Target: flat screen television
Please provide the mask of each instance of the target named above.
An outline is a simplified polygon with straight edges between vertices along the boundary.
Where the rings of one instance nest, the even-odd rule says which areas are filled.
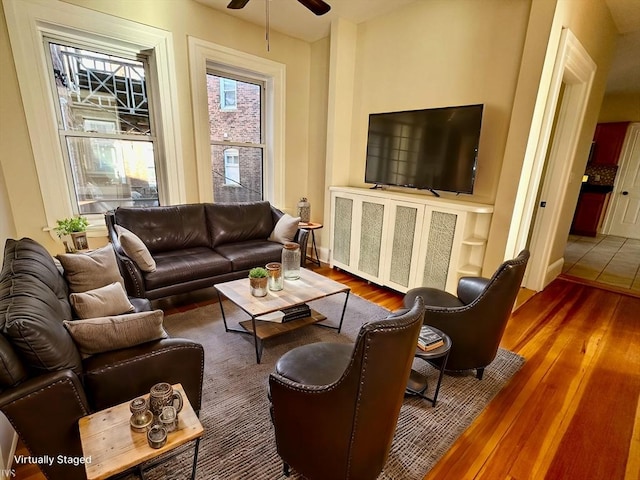
[[[368,132],[365,182],[379,185],[390,185],[429,190],[437,195],[437,190],[469,194],[473,193],[483,109],[483,104],[383,113],[370,114]]]

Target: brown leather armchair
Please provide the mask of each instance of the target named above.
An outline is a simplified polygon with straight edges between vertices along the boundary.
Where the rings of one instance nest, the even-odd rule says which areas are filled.
[[[420,296],[425,302],[425,312],[424,323],[436,327],[448,335],[453,342],[446,366],[447,371],[477,370],[476,377],[481,380],[485,369],[495,358],[502,336],[511,313],[524,275],[529,257],[529,251],[523,249],[515,259],[505,261],[497,270],[490,279],[478,277],[462,277],[458,282],[457,297],[449,293],[438,289],[421,287],[409,290],[404,298],[404,305],[406,309]]]
[[[269,380],[272,419],[274,424],[277,449],[284,463],[284,473],[288,476],[289,466],[310,480],[375,479],[381,471],[389,453],[413,359],[424,310],[422,299],[416,299],[411,309],[402,315],[364,324],[360,329],[355,345],[320,342],[299,347],[288,352],[278,360],[275,373],[271,374]]]

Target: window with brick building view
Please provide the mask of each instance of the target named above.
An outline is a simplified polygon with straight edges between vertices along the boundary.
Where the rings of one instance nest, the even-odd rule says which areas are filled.
[[[74,202],[74,212],[78,214],[99,214],[119,206],[153,206],[159,204],[156,170],[156,138],[153,133],[145,76],[147,62],[145,57],[130,58],[49,41],[48,46],[51,79],[57,96],[56,108],[62,149],[68,162],[66,166],[70,195]]]
[[[259,84],[209,73],[207,77],[208,105],[210,130],[211,168],[213,183],[213,197],[215,202],[240,202],[263,200],[263,164],[264,152],[262,120],[262,94],[263,86]]]

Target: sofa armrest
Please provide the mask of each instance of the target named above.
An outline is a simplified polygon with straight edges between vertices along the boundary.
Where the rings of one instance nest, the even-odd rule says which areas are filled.
[[[58,461],[59,455],[67,457],[82,457],[82,453],[77,420],[91,412],[81,382],[74,372],[68,369],[49,373],[32,378],[0,394],[0,408],[9,420],[32,456],[48,456],[54,460],[52,465],[44,464],[40,465],[41,470],[49,479],[86,479],[84,465],[67,464]]]
[[[115,230],[115,215],[114,211],[109,211],[105,213],[105,223],[107,227],[108,235],[109,240],[114,250],[120,272],[125,282],[125,287],[128,294],[133,297],[146,298],[146,291],[142,272],[135,262],[125,254],[119,241],[117,233]]]
[[[167,338],[128,348],[95,355],[84,360],[84,383],[89,403],[96,411],[131,399],[149,392],[151,386],[160,382],[181,383],[195,411],[200,411],[204,364],[204,351],[202,345],[187,339],[175,338]]]

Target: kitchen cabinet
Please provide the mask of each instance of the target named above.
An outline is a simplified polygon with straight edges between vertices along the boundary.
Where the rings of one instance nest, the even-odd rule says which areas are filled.
[[[603,213],[609,193],[605,193],[584,191],[581,192],[571,227],[571,233],[574,234],[588,236],[596,236],[599,227],[601,222],[601,217]]]
[[[596,130],[594,136],[594,142],[592,155],[590,160],[590,164],[595,165],[617,165],[629,122],[615,122],[611,123],[600,123],[596,126]]]

